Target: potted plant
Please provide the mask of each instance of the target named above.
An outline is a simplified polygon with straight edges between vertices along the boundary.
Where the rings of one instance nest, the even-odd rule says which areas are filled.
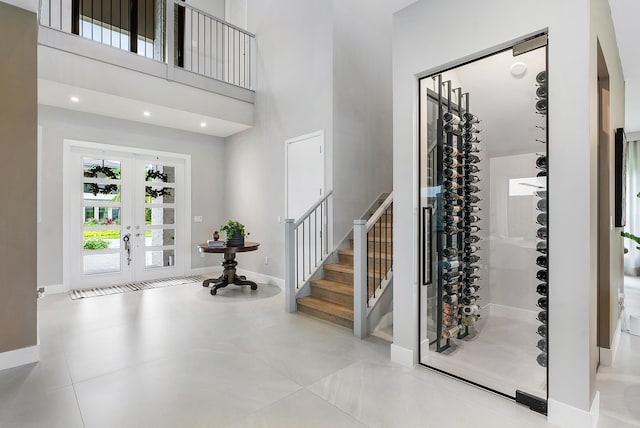
[[[226,233],[227,245],[230,246],[244,246],[244,238],[250,234],[245,230],[245,226],[243,224],[236,221],[229,220],[228,222],[220,227],[220,231],[224,231]]]

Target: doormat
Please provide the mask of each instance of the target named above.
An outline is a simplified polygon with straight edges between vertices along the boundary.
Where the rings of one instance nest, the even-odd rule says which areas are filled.
[[[69,294],[72,300],[109,295],[149,289],[160,288],[197,282],[201,282],[207,278],[197,275],[199,276],[176,277],[157,280],[136,282],[117,285],[74,290],[70,290]]]

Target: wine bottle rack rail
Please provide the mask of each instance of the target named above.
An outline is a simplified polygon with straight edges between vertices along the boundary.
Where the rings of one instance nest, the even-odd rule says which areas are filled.
[[[541,337],[538,341],[536,346],[541,351],[536,358],[538,364],[543,367],[547,367],[548,353],[548,344],[547,340],[548,334],[548,262],[547,248],[548,232],[548,207],[547,203],[548,173],[547,151],[538,155],[536,161],[536,167],[539,171],[536,176],[545,178],[544,190],[536,191],[537,200],[536,207],[538,212],[536,222],[538,226],[536,250],[540,254],[536,258],[536,264],[539,268],[536,277],[539,282],[536,289],[539,296],[537,306],[541,309],[537,317],[540,322],[537,332]],[[537,74],[536,79],[537,86],[536,91],[537,100],[535,106],[537,113],[546,120],[548,103],[547,71],[542,71]],[[546,144],[546,140],[537,139],[538,141]],[[546,130],[546,125],[538,127]]]
[[[480,190],[478,172],[480,145],[478,124],[480,120],[469,111],[469,93],[463,93],[462,88],[452,88],[451,81],[442,82],[442,75],[434,77],[437,83],[438,92],[437,144],[436,159],[436,183],[441,190],[441,197],[437,198],[436,211],[440,226],[436,234],[436,243],[438,258],[436,326],[436,351],[441,352],[450,347],[452,339],[461,339],[467,336],[479,317],[478,274],[480,258],[478,254],[480,237],[477,235],[480,209],[477,205],[480,199],[477,194]],[[458,103],[452,102],[455,97]]]

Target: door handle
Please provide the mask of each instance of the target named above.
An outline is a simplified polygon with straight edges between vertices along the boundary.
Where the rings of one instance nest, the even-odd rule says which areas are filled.
[[[130,265],[131,261],[130,254],[130,238],[131,234],[129,233],[127,233],[127,234],[123,236],[124,246],[124,248],[127,253],[127,265]]]

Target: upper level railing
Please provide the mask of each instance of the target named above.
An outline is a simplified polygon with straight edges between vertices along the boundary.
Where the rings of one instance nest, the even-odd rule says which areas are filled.
[[[253,34],[179,0],[41,0],[39,18],[40,25],[143,56],[173,66],[247,89],[253,89],[252,55],[255,50],[253,45],[255,38]]]
[[[285,219],[285,268],[286,310],[293,313],[296,309],[296,292],[315,272],[323,263],[333,249],[330,241],[331,237],[329,220],[333,191],[329,191],[298,219]]]

